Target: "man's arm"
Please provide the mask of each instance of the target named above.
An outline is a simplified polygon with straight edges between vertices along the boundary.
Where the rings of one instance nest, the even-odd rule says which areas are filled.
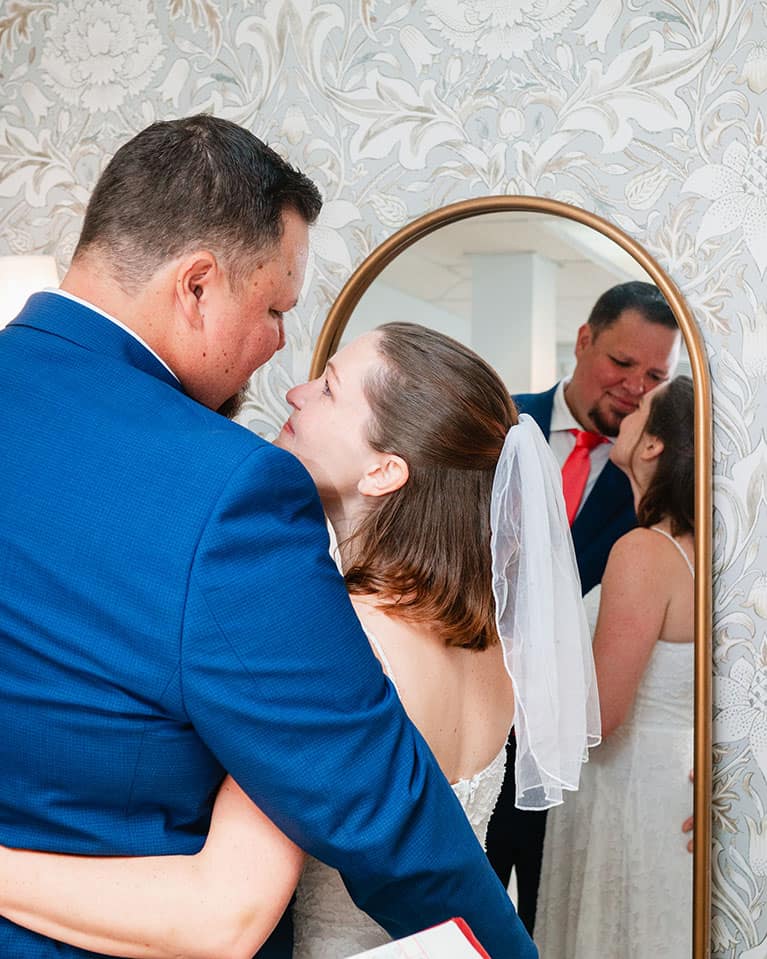
[[[465,918],[493,959],[528,959],[537,953],[485,856],[459,804],[426,745],[409,720],[371,652],[331,557],[322,511],[308,475],[292,455],[262,446],[232,475],[203,534],[191,572],[182,641],[182,682],[186,710],[201,737],[257,805],[300,847],[340,870],[354,900],[397,938],[457,915]]]

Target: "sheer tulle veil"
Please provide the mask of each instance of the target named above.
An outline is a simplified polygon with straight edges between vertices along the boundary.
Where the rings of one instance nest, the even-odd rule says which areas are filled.
[[[497,629],[503,645],[505,664],[513,683],[516,701],[514,727],[517,744],[516,765],[516,806],[523,809],[542,809],[562,803],[564,790],[578,789],[581,765],[588,759],[588,748],[601,742],[600,715],[594,663],[573,545],[567,521],[558,464],[535,420],[523,413],[518,423],[509,430],[496,468],[491,501],[491,552]]]

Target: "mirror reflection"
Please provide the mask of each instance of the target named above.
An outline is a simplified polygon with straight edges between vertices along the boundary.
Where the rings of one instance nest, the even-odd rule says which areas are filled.
[[[602,234],[578,222],[543,213],[523,211],[492,212],[445,225],[412,245],[377,275],[346,322],[341,340],[342,345],[378,325],[395,319],[416,321],[460,340],[491,362],[513,392],[532,392],[547,389],[553,382],[572,374],[576,333],[602,292],[616,285],[633,280],[653,282],[646,272],[628,252]],[[690,375],[689,361],[682,342],[677,372]]]
[[[442,226],[408,247],[375,277],[346,321],[340,346],[384,323],[399,320],[421,323],[455,338],[475,350],[497,370],[521,410],[532,415],[542,429],[562,469],[564,491],[594,647],[604,739],[582,771],[580,789],[547,813],[514,809],[514,735],[509,744],[506,781],[486,838],[488,854],[545,957],[689,956],[692,951],[692,859],[683,825],[692,812],[694,657],[693,399],[689,360],[670,309],[644,269],[620,245],[580,222],[531,210],[485,213]]]

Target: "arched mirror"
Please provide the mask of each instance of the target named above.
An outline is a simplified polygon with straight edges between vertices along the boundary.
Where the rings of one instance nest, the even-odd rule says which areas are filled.
[[[702,339],[690,313],[674,283],[640,245],[607,221],[563,203],[527,197],[491,197],[457,203],[416,220],[378,247],[350,278],[332,308],[318,338],[312,361],[312,377],[318,376],[337,349],[361,333],[392,320],[408,320],[438,329],[471,346],[497,369],[512,394],[543,392],[573,370],[576,335],[599,296],[612,286],[636,280],[655,284],[665,296],[681,331],[684,345],[677,372],[690,374],[694,384],[695,510],[694,670],[694,783],[691,789],[695,822],[691,896],[687,891],[679,902],[693,903],[692,915],[678,914],[678,923],[690,923],[693,957],[701,959],[709,955],[710,894],[711,688],[711,437],[710,386]]]

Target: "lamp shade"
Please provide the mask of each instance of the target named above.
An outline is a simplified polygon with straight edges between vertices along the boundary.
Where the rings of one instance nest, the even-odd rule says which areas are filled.
[[[0,256],[0,328],[4,327],[18,314],[31,294],[47,287],[58,287],[59,279],[55,259],[47,255],[17,256]]]

